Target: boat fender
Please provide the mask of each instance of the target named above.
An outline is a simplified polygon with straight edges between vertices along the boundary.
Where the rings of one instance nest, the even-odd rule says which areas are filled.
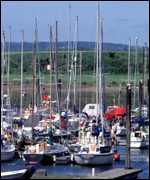
[[[115,161],[119,161],[120,159],[120,154],[116,151],[114,151],[113,156],[113,160]]]

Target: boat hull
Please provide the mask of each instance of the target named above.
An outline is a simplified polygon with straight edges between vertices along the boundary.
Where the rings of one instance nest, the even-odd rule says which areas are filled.
[[[13,159],[15,155],[15,147],[11,149],[7,151],[8,150],[5,150],[1,149],[1,161],[8,161]]]
[[[67,164],[71,162],[71,156],[63,156],[61,157],[53,156],[53,160],[55,164]]]
[[[142,141],[138,140],[140,141],[131,141],[130,146],[132,148],[147,148],[148,146],[148,145],[146,141]]]
[[[113,162],[113,153],[109,153],[95,154],[82,154],[78,153],[74,155],[74,159],[77,164],[84,165],[105,165],[112,164]]]
[[[28,163],[40,163],[38,162],[42,161],[43,157],[43,154],[35,154],[37,153],[33,154],[35,153],[31,154],[28,154],[24,153],[24,160]]]
[[[1,178],[4,179],[19,179],[23,177],[23,176],[27,171],[27,169],[23,169],[23,170],[12,171],[8,172],[1,172]]]

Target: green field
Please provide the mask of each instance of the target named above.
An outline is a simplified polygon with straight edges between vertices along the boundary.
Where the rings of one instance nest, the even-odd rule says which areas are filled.
[[[116,85],[121,84],[119,83],[126,84],[127,82],[127,71],[128,63],[127,65],[128,53],[126,52],[104,52],[102,55],[102,60],[104,67],[105,77],[105,81],[107,85]],[[82,51],[82,84],[85,85],[94,85],[95,83],[95,75],[92,74],[95,70],[95,53],[92,51]],[[10,81],[12,81],[15,83],[20,84],[20,52],[14,52],[16,53],[11,53],[10,58]],[[62,51],[58,53],[58,67],[59,77],[62,81],[62,82],[66,84],[68,80],[67,77],[67,61],[68,61],[67,57],[67,52],[63,51]],[[23,63],[24,78],[23,76],[24,83],[30,83],[32,80],[32,52],[28,51],[30,52],[24,52],[24,65]],[[46,66],[49,62],[49,53],[47,52],[41,52],[39,53],[38,53],[40,61],[41,67],[40,65],[41,73],[41,79],[42,83],[48,83],[49,81],[49,73],[47,69],[46,70]],[[141,79],[142,79],[143,67],[143,59],[142,54],[138,54],[138,70],[139,74],[137,76],[137,81]],[[133,53],[132,51],[131,56],[132,75],[131,79],[133,80],[134,65],[134,51]],[[78,53],[77,66],[77,83],[79,83],[79,55]],[[148,57],[146,62],[147,66],[146,78],[148,78],[149,70],[148,68],[149,64],[149,57]],[[5,71],[5,76],[4,80],[6,80],[6,73]],[[72,61],[71,58],[71,53],[70,56],[70,62]]]
[[[125,85],[127,82],[127,74],[107,74],[109,73],[105,74],[105,83],[108,85],[119,85],[121,83],[123,85]],[[82,84],[85,85],[94,85],[95,83],[95,75],[86,74],[82,74],[81,81],[82,79]],[[20,75],[19,73],[17,74],[11,74],[10,77],[10,81],[14,83],[19,85],[20,83]],[[32,81],[32,74],[24,74],[24,75],[23,79],[24,83],[31,83]],[[44,84],[48,84],[50,80],[49,79],[49,75],[47,74],[42,74],[41,77],[41,82]],[[67,76],[63,74],[59,74],[59,78],[61,79],[64,84],[67,84]],[[141,79],[142,79],[142,75],[141,73],[138,77],[137,75],[137,81]],[[77,84],[79,84],[79,75],[77,75]],[[5,81],[6,79],[6,75],[4,79]],[[54,77],[52,78],[54,79]],[[52,81],[54,82],[54,80]],[[73,83],[73,80],[72,81]]]

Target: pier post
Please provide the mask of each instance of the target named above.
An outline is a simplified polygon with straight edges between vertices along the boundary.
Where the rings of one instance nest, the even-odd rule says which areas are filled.
[[[132,85],[128,84],[126,89],[127,95],[126,105],[127,113],[126,127],[127,131],[127,139],[126,152],[125,165],[125,169],[129,169],[131,168],[130,157],[130,139],[131,123],[131,86]]]

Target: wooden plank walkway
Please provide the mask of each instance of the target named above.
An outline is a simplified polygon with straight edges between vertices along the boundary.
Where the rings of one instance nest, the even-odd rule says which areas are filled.
[[[117,168],[115,169],[114,169],[102,172],[103,173],[99,173],[94,176],[82,176],[78,177],[80,176],[63,175],[59,174],[55,175],[48,175],[46,176],[45,174],[45,170],[37,170],[37,172],[33,175],[31,179],[40,179],[38,178],[43,179],[134,179],[132,178],[136,179],[138,175],[138,173],[142,172],[142,170],[140,169],[127,169],[121,168]]]

